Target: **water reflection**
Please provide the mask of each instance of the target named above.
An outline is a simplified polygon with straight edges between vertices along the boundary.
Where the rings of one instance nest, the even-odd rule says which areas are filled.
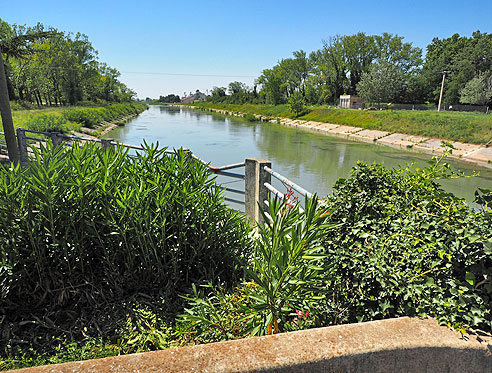
[[[187,147],[199,156],[215,165],[221,165],[243,161],[246,157],[255,157],[269,159],[276,170],[308,189],[321,195],[326,195],[339,177],[347,177],[358,160],[370,163],[376,162],[392,168],[412,162],[422,165],[432,157],[426,154],[352,141],[341,138],[324,136],[294,128],[268,123],[248,122],[238,118],[206,113],[186,108],[167,106],[151,106],[151,108],[130,122],[105,135],[123,142],[140,145],[144,139],[148,142],[158,142],[163,146],[172,148]],[[442,183],[446,189],[469,200],[473,200],[473,194],[477,187],[490,188],[492,177],[492,170],[482,168],[480,177],[462,179],[446,180]],[[451,161],[452,165],[469,173],[477,167]]]

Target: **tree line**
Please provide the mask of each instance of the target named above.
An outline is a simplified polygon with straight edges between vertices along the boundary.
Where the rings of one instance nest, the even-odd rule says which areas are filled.
[[[442,78],[446,73],[446,84],[442,104],[449,105],[461,103],[481,105],[492,104],[492,34],[475,31],[470,38],[457,34],[445,39],[434,38],[427,47],[425,57],[421,48],[415,47],[409,42],[405,42],[403,37],[387,33],[379,35],[367,35],[362,32],[352,35],[335,36],[323,41],[323,47],[309,54],[302,50],[293,52],[293,57],[282,59],[272,68],[264,69],[251,88],[240,82],[231,82],[228,87],[214,87],[211,92],[210,101],[236,103],[259,103],[276,104],[303,102],[310,104],[335,104],[341,94],[359,95],[369,102],[402,103],[438,103]]]
[[[0,47],[3,53],[9,95],[9,99],[41,105],[75,105],[81,101],[102,102],[124,102],[131,101],[135,93],[119,80],[120,72],[97,59],[98,54],[86,35],[79,33],[64,32],[52,27],[47,27],[40,23],[32,27],[10,24],[0,19]]]

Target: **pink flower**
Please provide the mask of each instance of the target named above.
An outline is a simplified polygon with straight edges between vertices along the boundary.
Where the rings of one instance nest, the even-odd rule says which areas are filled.
[[[298,315],[298,318],[304,318],[302,317],[308,318],[310,314],[309,312],[305,312],[305,313],[299,310],[296,310],[296,314]]]

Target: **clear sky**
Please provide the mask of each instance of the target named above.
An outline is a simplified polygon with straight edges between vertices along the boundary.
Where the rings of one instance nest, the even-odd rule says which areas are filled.
[[[303,49],[308,53],[321,47],[322,40],[338,34],[352,34],[361,31],[371,35],[387,32],[404,36],[405,40],[423,49],[436,37],[448,37],[455,33],[470,36],[473,31],[492,32],[492,0],[444,1],[440,0],[372,1],[291,1],[247,0],[160,1],[94,0],[72,1],[30,0],[0,0],[0,17],[9,23],[33,25],[39,22],[60,30],[85,33],[99,53],[99,59],[122,72],[120,79],[137,93],[140,98],[151,97],[173,93],[180,95],[199,89],[203,92],[215,86],[225,86],[236,79],[251,86],[263,69],[272,67],[280,59],[289,57],[294,50]]]

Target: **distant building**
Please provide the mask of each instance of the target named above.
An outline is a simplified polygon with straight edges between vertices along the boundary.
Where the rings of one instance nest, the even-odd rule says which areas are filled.
[[[195,93],[190,95],[191,96],[183,97],[181,100],[182,103],[188,103],[200,101],[205,101],[206,99],[206,95],[198,90],[197,89]]]
[[[340,103],[339,107],[341,108],[352,109],[360,109],[364,108],[364,102],[362,98],[356,96],[346,95],[340,95]]]

